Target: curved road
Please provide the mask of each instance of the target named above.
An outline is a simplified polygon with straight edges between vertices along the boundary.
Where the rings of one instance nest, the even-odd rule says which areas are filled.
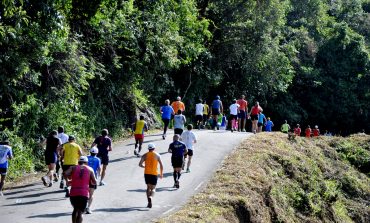
[[[172,188],[173,184],[172,169],[170,161],[170,155],[167,151],[169,143],[172,142],[172,131],[164,141],[159,134],[145,136],[145,142],[142,153],[147,151],[146,147],[149,142],[156,143],[156,151],[161,154],[164,167],[164,178],[158,181],[156,194],[153,200],[153,209],[146,208],[147,202],[145,192],[146,186],[144,182],[143,171],[138,165],[140,159],[133,155],[133,139],[115,144],[110,155],[110,160],[105,181],[107,185],[98,187],[95,192],[91,215],[84,215],[84,222],[147,222],[167,214],[181,207],[194,194],[201,189],[219,166],[226,155],[240,143],[242,139],[250,135],[249,133],[203,130],[194,130],[199,140],[195,145],[191,173],[183,173],[180,180],[180,189]],[[9,191],[4,191],[4,197],[0,197],[0,216],[1,222],[23,223],[62,222],[70,222],[72,209],[68,198],[64,198],[64,192],[60,190],[58,183],[50,188],[46,188],[39,182],[18,187]]]

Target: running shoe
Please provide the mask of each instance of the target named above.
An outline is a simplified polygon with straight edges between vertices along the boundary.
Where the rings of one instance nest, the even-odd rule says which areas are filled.
[[[164,141],[165,139],[165,135],[163,133],[162,138]]]
[[[0,196],[4,196],[3,192],[1,190],[0,192]]]
[[[192,172],[190,170],[190,168],[187,168],[186,172],[188,173]]]
[[[149,200],[148,203],[147,207],[150,208],[152,208],[152,200],[150,196],[148,199]]]
[[[41,179],[44,185],[44,186],[48,186],[48,183],[47,176],[43,176]]]
[[[134,149],[134,155],[138,155],[138,153],[136,149]]]
[[[243,128],[242,132],[246,132],[245,128],[244,130]]]
[[[66,191],[65,196],[66,197],[68,197],[66,198],[70,197],[69,189],[67,187],[65,193]]]
[[[64,180],[62,178],[59,186],[61,190],[62,189],[64,188]]]
[[[85,211],[86,214],[92,214],[92,210],[91,212],[90,208],[86,208]]]
[[[59,178],[58,174],[54,173],[53,177],[54,175],[54,182],[58,182]]]
[[[100,182],[99,186],[103,186],[107,184],[103,181],[100,181]]]
[[[51,181],[48,186],[48,187],[52,187],[53,185],[53,183]]]
[[[179,181],[176,182],[176,187],[177,189],[180,188]]]

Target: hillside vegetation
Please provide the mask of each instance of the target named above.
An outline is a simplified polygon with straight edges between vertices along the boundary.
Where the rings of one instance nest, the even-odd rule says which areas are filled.
[[[79,142],[88,141],[104,128],[108,128],[112,137],[120,138],[139,113],[147,113],[148,107],[157,112],[166,99],[173,100],[180,95],[186,105],[187,118],[194,114],[194,105],[201,98],[209,103],[219,94],[226,108],[243,93],[251,105],[256,99],[278,127],[284,122],[317,125],[322,129],[345,135],[370,129],[370,0],[170,0],[0,0],[0,139],[9,138],[17,155],[12,162],[9,179],[43,168],[43,152],[38,145],[38,140],[60,125],[64,126],[67,134],[74,134]]]
[[[159,221],[162,222],[291,222],[370,222],[370,136],[356,135],[347,138],[331,137],[323,137],[312,139],[300,138],[290,141],[285,134],[277,133],[269,134],[263,133],[247,139],[226,159],[221,167],[201,193],[195,195],[183,209]]]

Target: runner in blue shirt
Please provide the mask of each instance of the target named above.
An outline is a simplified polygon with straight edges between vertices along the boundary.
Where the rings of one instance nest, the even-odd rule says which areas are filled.
[[[263,126],[265,122],[267,122],[265,115],[261,112],[260,112],[258,116],[258,121],[257,125],[258,127],[257,132],[262,132],[262,126]]]
[[[175,184],[174,183],[174,187],[179,188],[179,180],[181,176],[181,172],[184,160],[184,156],[187,152],[187,150],[186,146],[183,142],[179,141],[180,137],[178,134],[175,134],[173,138],[173,143],[170,144],[168,152],[172,153],[171,160],[172,165],[174,169],[173,175]]]
[[[171,115],[175,115],[175,113],[172,107],[172,106],[169,105],[170,103],[169,99],[165,100],[165,105],[160,108],[160,111],[162,115],[162,120],[164,124],[164,129],[163,133],[162,138],[165,139],[167,130],[171,119]]]
[[[12,149],[9,145],[9,141],[5,140],[7,141],[3,141],[0,146],[0,179],[1,177],[0,186],[0,196],[3,196],[2,190],[4,185],[8,167],[8,159],[12,159],[13,157]]]
[[[272,131],[272,127],[274,126],[273,122],[270,120],[270,116],[269,118],[268,116],[267,121],[265,124],[265,131],[267,132],[271,132]]]
[[[96,179],[98,179],[98,177],[101,173],[101,161],[97,156],[98,152],[99,152],[98,148],[94,147],[92,149],[91,147],[90,153],[91,155],[87,157],[88,159],[88,166],[90,166],[92,168]],[[95,185],[90,185],[90,192],[89,190],[90,196],[88,201],[88,205],[85,211],[87,215],[92,213],[90,209],[93,200],[93,196],[94,192],[97,188],[97,186]]]

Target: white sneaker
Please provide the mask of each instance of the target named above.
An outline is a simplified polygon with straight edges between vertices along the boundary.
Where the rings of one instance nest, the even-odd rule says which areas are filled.
[[[1,197],[4,196],[3,192],[1,191],[0,190],[0,195]]]

